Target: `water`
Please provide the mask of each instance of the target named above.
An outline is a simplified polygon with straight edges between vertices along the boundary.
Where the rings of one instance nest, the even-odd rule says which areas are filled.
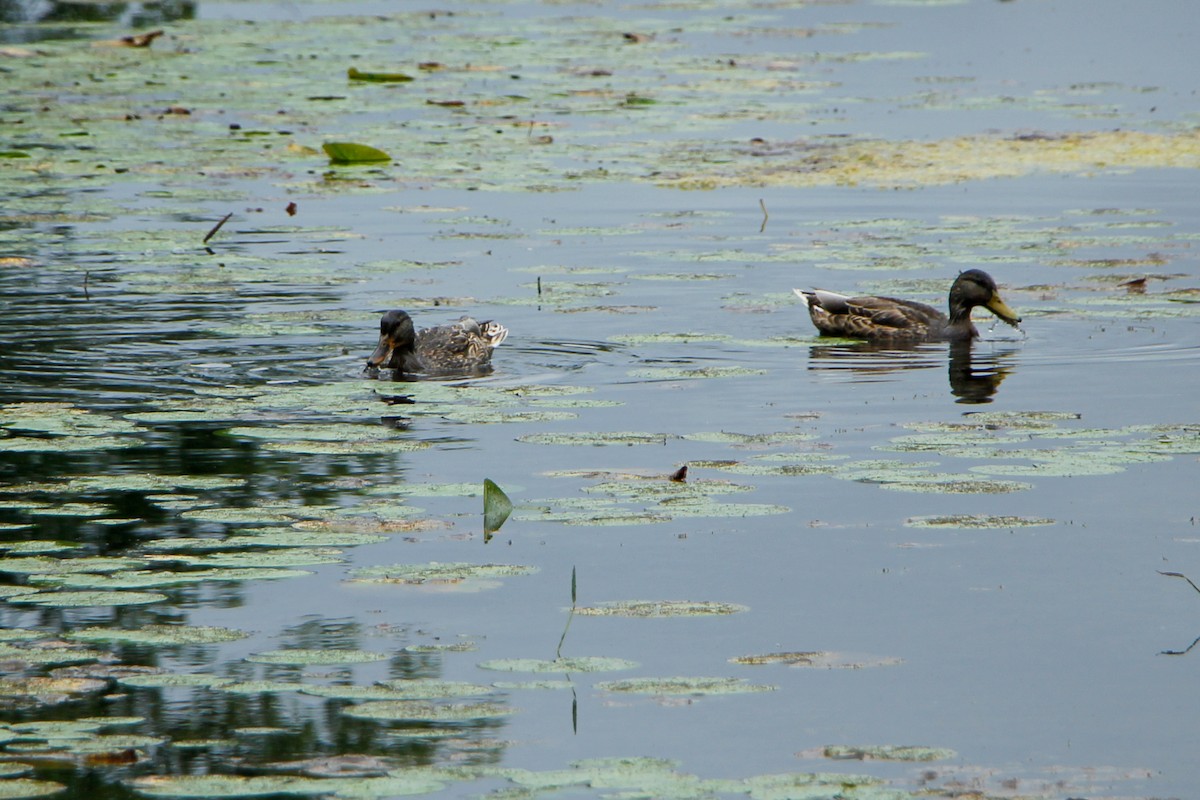
[[[408,156],[339,187],[315,156],[279,166],[275,152],[230,151],[268,171],[78,182],[61,161],[47,162],[8,212],[0,270],[0,400],[7,404],[53,401],[135,425],[132,445],[0,452],[4,496],[27,505],[0,508],[4,542],[54,541],[83,546],[59,555],[135,556],[139,569],[184,573],[229,567],[156,542],[288,531],[301,519],[384,540],[289,553],[308,574],[286,579],[217,578],[164,588],[157,603],[56,608],[5,602],[3,627],[34,632],[33,649],[90,627],[135,631],[155,623],[236,628],[247,638],[209,645],[92,644],[117,663],[82,667],[108,682],[55,704],[13,688],[4,722],[138,717],[106,732],[154,737],[100,763],[60,737],[8,742],[7,755],[41,758],[32,777],[66,784],[65,797],[129,797],[136,778],[203,773],[254,775],[279,762],[345,754],[383,757],[388,768],[436,768],[444,796],[473,796],[512,785],[488,767],[556,771],[582,759],[642,756],[677,760],[679,771],[712,780],[815,771],[878,775],[905,791],[969,784],[998,795],[1188,797],[1200,778],[1191,759],[1193,654],[1172,656],[1196,638],[1194,591],[1158,570],[1197,575],[1195,369],[1200,353],[1195,307],[1197,210],[1191,169],[1072,170],[907,189],[808,185],[681,192],[636,180],[637,150],[692,137],[789,141],[811,124],[741,116],[722,127],[688,115],[709,105],[657,107],[653,116],[561,113],[560,150],[526,151],[499,135],[495,161],[529,158],[540,180],[572,191],[528,192],[465,139],[482,134],[407,95],[354,95],[384,120],[387,96],[441,132],[464,163],[477,160],[476,188]],[[837,84],[815,94],[819,133],[928,139],[987,130],[1185,129],[1196,112],[1179,80],[1192,16],[1181,3],[1138,14],[1104,3],[1091,37],[1064,35],[1093,16],[1076,3],[913,6],[863,4],[748,10],[740,26],[881,22],[854,34],[786,40],[797,51],[926,52],[918,61],[819,64],[803,74]],[[818,341],[791,287],[906,294],[940,304],[955,272],[987,268],[1024,319],[1020,332],[979,319],[983,339],[966,355],[935,344],[895,353]],[[396,306],[433,325],[469,312],[511,328],[487,378],[413,385],[363,375],[382,311]],[[558,688],[503,687],[441,704],[488,700],[516,713],[452,723],[369,721],[349,714],[359,702],[297,691],[415,677],[486,685],[556,679]],[[561,653],[636,661],[619,672],[503,672],[479,666],[502,658],[554,659],[568,616],[574,572],[579,606],[636,599],[742,604],[742,613],[691,618],[572,617]],[[631,20],[667,19],[685,59],[779,57],[775,38],[711,33],[712,15],[677,9],[633,10]],[[516,564],[538,569],[470,592],[471,584],[377,585],[350,582],[363,567],[431,563]],[[775,690],[724,696],[628,694],[596,688],[601,681],[674,676],[734,677]],[[559,6],[465,4],[445,26],[465,37],[493,17],[555,25],[589,43]],[[963,99],[1004,89],[1021,107],[941,110],[907,104],[930,78],[967,77]],[[490,541],[481,534],[482,488],[433,495],[429,485],[480,484],[489,477],[509,492],[518,511]],[[826,746],[925,745],[957,753],[934,763],[825,759]],[[633,495],[685,463],[691,488],[737,508],[685,508]],[[295,648],[381,652],[383,660],[359,665],[261,665],[255,654]],[[164,689],[121,672],[135,666],[289,685]],[[1157,34],[1123,41],[1133,73],[1096,58],[1113,16]],[[269,4],[199,4],[196,24],[292,16]],[[811,650],[857,670],[736,664],[737,657]],[[911,463],[949,483],[1016,480],[1014,491],[915,491]],[[654,433],[649,445],[540,444],[541,434]],[[102,480],[147,475],[229,479],[210,487],[106,488]],[[423,76],[413,87],[443,100],[509,84]],[[381,128],[316,118],[303,141],[381,136]],[[520,64],[521,92],[532,98],[563,69],[556,49],[545,62]],[[1043,92],[1085,82],[1106,83],[1074,110],[1038,105]],[[1020,518],[1000,528],[918,527],[914,521],[949,516]],[[984,46],[999,21],[1040,35],[1025,46]],[[320,452],[310,444],[337,423],[334,444],[362,434],[357,452]],[[82,445],[94,431],[53,434],[5,423],[11,433]],[[569,524],[548,516],[582,509],[601,521],[634,514],[630,524]],[[28,587],[52,569],[22,567],[3,582]],[[455,64],[462,42],[417,40]],[[621,11],[566,8],[619,29]],[[610,177],[561,178],[611,158]],[[669,790],[641,776],[621,785],[663,797]],[[626,482],[609,503],[592,503],[615,473]],[[352,11],[318,4],[295,11],[313,19]],[[98,489],[38,485],[94,475]],[[199,240],[229,210],[236,216],[203,249]],[[45,512],[75,501],[101,504],[63,517]],[[244,520],[222,521],[211,508],[242,508]],[[58,665],[30,664],[12,674],[42,676]],[[749,789],[712,784],[705,791],[735,797]],[[649,50],[650,73],[676,56]],[[1118,285],[1149,274],[1145,295]],[[410,645],[472,646],[470,650],[413,651]],[[299,448],[280,436],[307,430]],[[407,416],[406,431],[380,421]]]

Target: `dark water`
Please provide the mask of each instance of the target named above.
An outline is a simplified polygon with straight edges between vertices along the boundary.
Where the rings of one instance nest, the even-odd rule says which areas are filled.
[[[88,191],[69,180],[53,212],[33,187],[4,211],[0,270],[0,403],[63,402],[107,420],[134,422],[135,446],[0,452],[1,497],[43,505],[0,508],[4,543],[53,541],[81,546],[60,556],[154,556],[154,541],[284,530],[300,519],[334,521],[342,531],[385,532],[385,541],[344,547],[290,580],[216,579],[159,589],[167,599],[143,605],[56,608],[4,602],[0,624],[51,640],[94,627],[134,631],[155,623],[230,627],[249,634],[236,642],[174,646],[95,644],[113,663],[82,666],[106,686],[55,704],[6,694],[4,723],[135,717],[112,731],[160,739],[131,746],[130,765],[93,759],[50,737],[4,747],[72,797],[134,797],[133,777],[208,773],[260,775],[281,762],[344,754],[382,757],[389,768],[505,767],[557,771],[580,759],[645,756],[678,760],[680,770],[709,780],[816,771],[876,775],[912,792],[926,779],[941,792],[960,784],[1037,796],[1189,797],[1200,778],[1193,760],[1195,652],[1176,657],[1200,632],[1200,595],[1158,570],[1200,575],[1195,499],[1200,443],[1194,389],[1200,346],[1194,291],[1200,278],[1194,170],[1150,168],[984,180],[899,191],[849,187],[755,188],[686,193],[628,181],[581,181],[577,190],[547,193],[392,185],[336,193],[247,176],[222,177],[219,197],[159,197],[155,180],[129,180]],[[906,108],[913,75],[964,76],[1028,99],[1087,80],[1120,106],[1120,126],[1194,125],[1194,99],[1179,81],[1195,54],[1181,45],[1191,6],[1164,4],[1143,15],[1101,3],[1081,39],[1057,39],[1082,17],[1080,4],[850,5],[800,12],[747,8],[769,24],[877,20],[844,49],[928,52],[900,70],[830,65],[827,107],[853,135],[930,138],[983,128],[1117,128],[1111,119],[1058,117],[1031,104],[979,113]],[[987,268],[1025,319],[1020,331],[978,319],[984,338],[967,351],[934,344],[899,351],[816,341],[792,286],[914,295],[936,303],[963,266]],[[347,714],[357,703],[274,686],[240,689],[140,686],[121,671],[138,667],[321,687],[417,678],[475,683],[569,680],[570,688],[494,687],[482,696],[516,714],[413,726]],[[362,375],[382,310],[406,306],[423,325],[471,314],[500,320],[512,330],[489,377],[425,388]],[[561,475],[568,470],[664,475],[686,462],[692,487],[726,480],[745,490],[716,497],[746,507],[620,525],[570,524],[542,516],[596,495],[604,477]],[[555,658],[575,572],[579,605],[635,600],[717,601],[749,607],[729,616],[653,619],[575,616],[561,654],[628,658],[638,666],[618,673],[504,673],[479,666],[500,658]],[[519,564],[538,569],[481,590],[348,583],[361,567],[430,563]],[[930,462],[931,473],[1027,483],[1010,492],[898,490],[898,476],[833,473],[841,462]],[[711,697],[625,694],[595,687],[602,680],[674,676],[731,676],[775,691]],[[488,477],[508,491],[518,510],[493,539],[482,536],[480,494],[402,495],[423,484],[479,484]],[[302,425],[414,445],[414,451],[306,452],[274,447]],[[941,762],[833,761],[816,752],[826,745],[924,745],[957,751]],[[230,478],[215,488],[165,490],[36,486],[75,478],[140,475]],[[278,649],[367,650],[384,656],[365,665],[268,665],[252,658]],[[731,664],[738,656],[825,650],[860,670]],[[607,446],[538,444],[537,434],[657,433],[661,443]],[[1040,526],[921,528],[905,522],[952,514],[1046,520]],[[993,412],[969,440],[901,450],[908,437]],[[446,779],[439,796],[474,796],[511,785],[482,771]],[[290,16],[270,5],[201,5],[200,18]],[[537,19],[560,7],[463,5],[457,12]],[[831,471],[735,472],[728,463],[829,466]],[[401,497],[425,525],[402,530],[394,505]],[[99,503],[102,510],[58,516],[44,511],[73,502]],[[189,572],[205,565],[150,560],[137,569]],[[14,664],[11,676],[42,676],[63,665]],[[230,209],[236,215],[205,248],[198,240]],[[357,8],[301,6],[295,14],[358,14]],[[33,583],[28,571],[4,571],[5,585]],[[205,516],[210,508],[244,509],[244,519]],[[56,434],[5,424],[9,434],[53,438]],[[1044,427],[1022,427],[1037,411],[1056,414]],[[1145,295],[1118,284],[1149,274]],[[560,416],[498,420],[494,411]],[[406,647],[470,643],[467,652]],[[768,45],[747,36],[744,58]],[[702,12],[659,10],[672,21]],[[1005,474],[996,464],[1045,469]],[[990,39],[1000,18],[1015,30]],[[631,513],[654,503],[621,500]]]

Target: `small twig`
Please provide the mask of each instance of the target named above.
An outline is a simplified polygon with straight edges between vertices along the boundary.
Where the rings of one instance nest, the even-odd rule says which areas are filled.
[[[222,227],[232,216],[232,212],[230,212],[214,225],[212,229],[206,234],[202,241],[203,244],[207,244],[208,242]]]
[[[763,217],[762,222],[760,229],[760,233],[764,232],[769,216],[764,202],[760,197],[759,203],[763,213]]]
[[[542,283],[541,276],[539,275],[536,282],[537,288],[537,294],[539,298],[542,296]]]
[[[1159,574],[1164,576],[1181,578],[1188,582],[1197,593],[1200,593],[1200,586],[1199,586],[1184,574],[1175,572],[1169,572],[1159,571]]]
[[[1184,655],[1191,651],[1200,641],[1200,637],[1197,637],[1188,647],[1183,650],[1176,651],[1168,650],[1160,651],[1160,654],[1165,655]]]
[[[85,271],[85,274],[83,282],[83,289],[85,296],[85,300],[90,300],[90,296],[88,286],[90,275],[90,271]]]

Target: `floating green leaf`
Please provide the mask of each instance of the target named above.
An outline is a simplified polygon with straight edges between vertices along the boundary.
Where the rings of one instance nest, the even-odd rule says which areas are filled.
[[[513,506],[507,495],[490,479],[484,479],[483,485],[484,489],[484,533],[491,533],[498,531],[507,520],[512,512]]]
[[[463,682],[426,679],[397,679],[382,682],[378,685],[366,686],[305,686],[302,693],[315,696],[358,701],[369,700],[436,699],[494,694],[494,689],[488,686]]]
[[[391,161],[391,157],[385,152],[371,146],[362,144],[345,142],[328,142],[323,144],[322,148],[329,157],[332,163],[337,164],[371,163]]]
[[[747,683],[743,679],[716,677],[670,677],[668,678],[640,678],[598,683],[595,688],[605,691],[627,693],[666,695],[719,695],[774,691],[778,687]]]
[[[0,572],[35,575],[63,575],[81,573],[110,573],[137,568],[145,565],[145,561],[140,559],[92,556],[73,558],[53,558],[45,556],[0,558]]]
[[[11,664],[44,665],[70,663],[83,663],[99,660],[105,656],[103,652],[76,647],[55,646],[52,642],[18,645],[6,642],[0,645],[0,662],[6,662]]]
[[[373,701],[345,709],[343,713],[351,717],[384,721],[423,721],[432,723],[463,722],[504,717],[514,713],[513,709],[498,703],[485,702],[465,704],[438,704],[422,701],[393,700],[395,701]]]
[[[576,432],[572,433],[542,433],[528,434],[518,437],[518,441],[530,443],[562,445],[605,445],[609,446],[632,445],[661,445],[674,437],[668,434],[632,432]]]
[[[488,670],[510,672],[533,672],[537,673],[552,672],[562,673],[618,671],[638,667],[637,662],[611,657],[566,657],[548,660],[538,659],[495,659],[480,663],[478,667]]]
[[[129,783],[138,793],[152,797],[179,798],[215,798],[266,797],[276,795],[288,795],[297,796],[330,794],[347,785],[335,779],[319,779],[284,775],[280,776],[194,775],[170,776],[150,775],[135,778]]]
[[[210,674],[198,673],[187,674],[162,672],[156,673],[125,676],[119,678],[120,683],[129,686],[141,688],[218,688],[233,684],[234,680]]]
[[[622,601],[602,604],[590,607],[578,607],[575,613],[591,616],[616,616],[650,618],[669,617],[726,615],[748,611],[748,607],[736,604],[700,601]]]
[[[953,759],[958,756],[957,752],[949,749],[914,746],[867,746],[863,747],[840,745],[831,745],[823,748],[824,757],[835,759],[876,760],[922,762]]]
[[[653,380],[677,380],[723,378],[766,375],[768,370],[736,366],[708,366],[706,367],[648,367],[629,370],[627,374],[631,377]]]
[[[75,701],[86,695],[100,693],[110,686],[107,681],[94,678],[7,677],[0,679],[0,704],[6,699],[10,699],[44,705],[52,705]],[[0,742],[9,737],[6,733],[0,736]]]
[[[373,651],[338,649],[285,649],[258,653],[247,656],[246,660],[254,663],[303,666],[312,665],[340,665],[370,663],[387,659],[387,654]]]
[[[35,798],[52,796],[66,790],[66,786],[57,782],[24,778],[12,778],[0,780],[0,800],[19,800],[25,798]]]
[[[414,80],[413,77],[403,73],[390,72],[361,71],[356,68],[352,67],[348,69],[347,76],[350,80],[355,81],[390,83],[410,82]],[[325,145],[326,151],[329,154],[329,145]],[[376,160],[374,159],[357,159],[360,160]],[[332,159],[334,154],[330,153]]]
[[[61,592],[42,592],[10,598],[9,602],[37,605],[48,607],[100,607],[150,604],[166,601],[168,596],[159,593],[124,591],[65,591]]]
[[[180,625],[148,625],[137,629],[123,630],[94,627],[81,629],[67,635],[68,640],[97,643],[118,642],[138,645],[155,646],[171,646],[209,644],[235,641],[249,636],[245,632],[227,628]]]
[[[912,517],[905,521],[907,527],[929,528],[982,529],[1006,529],[1052,525],[1056,521],[1052,519],[1014,516],[990,515],[954,515],[950,516],[934,516]]]
[[[447,563],[432,562],[428,564],[399,564],[356,569],[351,582],[357,583],[409,585],[414,586],[430,585],[438,587],[489,588],[497,584],[487,579],[533,574],[538,568],[518,565],[491,564]]]
[[[792,667],[860,669],[875,666],[894,666],[902,663],[902,659],[890,657],[855,656],[848,654],[824,651],[796,651],[744,656],[730,659],[730,663],[749,665],[781,664]]]

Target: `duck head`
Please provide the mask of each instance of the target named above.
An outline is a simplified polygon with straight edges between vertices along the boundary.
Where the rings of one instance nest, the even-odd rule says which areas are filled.
[[[1015,327],[1020,323],[1021,317],[1007,305],[999,295],[997,286],[991,276],[982,270],[972,269],[961,272],[952,285],[949,296],[950,316],[952,322],[958,319],[969,318],[971,308],[982,305],[1003,321]]]
[[[380,335],[377,347],[367,361],[366,366],[370,368],[404,369],[405,357],[414,351],[416,334],[411,318],[404,310],[392,310],[383,315],[380,322]]]

